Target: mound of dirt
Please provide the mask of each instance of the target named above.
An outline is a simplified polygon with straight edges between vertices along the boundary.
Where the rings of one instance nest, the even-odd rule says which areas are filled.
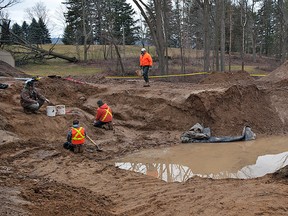
[[[284,80],[288,80],[288,76],[287,72],[288,68],[288,61],[287,61],[266,76],[258,80],[261,81],[278,82]]]
[[[30,77],[32,76],[28,75],[21,71],[13,67],[7,63],[2,61],[0,61],[0,76],[9,77]]]
[[[250,82],[254,81],[254,80],[247,71],[238,71],[236,72],[213,72],[207,77],[203,79],[198,83],[203,84],[209,84],[224,83],[228,83],[228,84],[240,82]]]
[[[10,137],[1,140],[0,175],[0,190],[5,192],[5,200],[0,201],[0,213],[42,215],[134,215],[229,215],[270,214],[285,215],[287,211],[287,185],[281,181],[269,176],[251,180],[218,180],[194,178],[182,184],[176,183],[167,183],[151,177],[117,168],[110,160],[146,148],[158,148],[180,144],[180,135],[198,121],[211,128],[214,136],[235,135],[246,125],[250,125],[256,134],[280,134],[288,132],[287,122],[288,116],[280,104],[287,99],[286,87],[279,85],[275,91],[275,86],[261,83],[261,87],[246,74],[237,72],[234,79],[231,74],[222,73],[218,74],[214,73],[199,84],[181,83],[151,82],[151,88],[143,88],[143,80],[129,81],[110,81],[104,78],[97,83],[97,79],[90,79],[92,84],[65,78],[42,78],[35,86],[55,105],[66,105],[66,115],[51,117],[46,116],[46,104],[40,109],[40,113],[27,115],[22,110],[19,101],[24,82],[15,79],[9,88],[0,90],[0,133]],[[73,154],[63,148],[67,132],[75,118],[80,120],[80,124],[86,128],[88,135],[105,151],[97,152],[94,144],[87,140],[87,147],[83,154]],[[114,130],[105,130],[96,128],[92,125],[99,98],[110,105],[114,114]],[[218,84],[213,85],[212,80]]]

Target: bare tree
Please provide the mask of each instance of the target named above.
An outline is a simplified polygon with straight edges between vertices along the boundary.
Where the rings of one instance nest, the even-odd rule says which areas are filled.
[[[175,0],[175,4],[176,22],[175,29],[176,27],[176,32],[178,33],[179,43],[180,52],[181,64],[181,73],[184,73],[185,71],[184,53],[183,41],[184,37],[183,39],[184,26],[183,22],[185,15],[184,4],[185,6],[185,0],[182,1],[182,6],[181,8],[180,1],[181,0]],[[186,10],[189,10],[189,7],[186,7]]]
[[[27,14],[29,19],[32,20],[34,17],[37,21],[38,20],[41,18],[46,25],[47,25],[50,20],[48,15],[49,11],[46,7],[46,5],[42,2],[37,2],[33,7],[25,9],[25,11]]]
[[[204,41],[204,71],[206,71],[206,72],[210,70],[210,34],[209,27],[210,9],[210,1],[208,0],[196,0],[198,4],[202,7],[203,11],[203,23]]]
[[[251,16],[249,17],[252,23],[250,34],[251,34],[252,49],[253,61],[254,62],[256,62],[256,49],[257,37],[258,39],[257,35],[258,29],[257,30],[256,19],[256,12],[255,14],[256,7],[256,3],[260,0],[252,0],[251,9]]]
[[[280,59],[282,63],[284,62],[286,58],[287,44],[287,38],[288,20],[288,12],[286,8],[285,7],[283,0],[278,0],[278,9],[280,13],[280,20],[281,26],[280,24],[281,29],[280,34]]]
[[[63,5],[60,5],[54,12],[54,14],[52,14],[53,19],[54,17],[53,21],[49,22],[50,25],[48,25],[49,29],[52,33],[54,31],[58,32],[60,30],[62,31],[61,35],[63,34],[63,30],[67,25],[65,17],[64,13],[65,14],[67,10]],[[57,37],[61,37],[60,35]]]
[[[161,74],[165,74],[169,73],[166,71],[167,67],[165,67],[165,45],[164,28],[163,30],[164,24],[164,20],[162,10],[163,1],[166,1],[164,0],[153,0],[155,8],[155,13],[142,1],[144,0],[133,0],[133,1],[140,11],[148,26],[150,30],[153,40],[154,41],[159,60],[159,68],[161,72]]]
[[[87,57],[88,51],[90,47],[90,42],[88,45],[87,41],[91,38],[92,29],[90,26],[90,32],[87,28],[87,23],[89,23],[89,14],[87,5],[87,1],[85,0],[81,0],[82,4],[82,27],[84,42],[83,40],[84,50],[84,61],[87,61]]]
[[[229,72],[231,72],[231,60],[232,44],[232,28],[233,24],[232,19],[232,12],[233,14],[232,7],[232,2],[229,7]]]
[[[242,66],[242,71],[244,71],[244,63],[245,47],[245,29],[247,22],[248,18],[247,17],[248,5],[248,1],[246,0],[241,0],[239,1],[241,13],[241,19],[242,35],[242,48],[241,52]]]
[[[215,16],[216,17],[212,16],[214,19],[213,18],[214,28],[214,32],[213,41],[214,45],[213,58],[213,70],[219,71],[219,56],[220,38],[220,33],[221,33],[220,29],[220,25],[219,21],[221,20],[221,16],[220,18],[221,13],[220,0],[216,1],[215,2]],[[216,66],[216,68],[214,68],[214,63]]]
[[[12,6],[21,2],[21,0],[0,0],[0,11],[4,9]]]
[[[221,16],[220,23],[221,21],[220,26],[220,48],[221,52],[220,57],[220,67],[222,72],[225,71],[225,0],[219,0],[220,4],[220,8],[221,13],[220,18]]]

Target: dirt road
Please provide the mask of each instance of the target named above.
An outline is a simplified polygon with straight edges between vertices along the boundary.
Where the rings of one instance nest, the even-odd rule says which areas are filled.
[[[142,88],[142,80],[103,80],[81,78],[91,84],[78,83],[59,78],[43,78],[36,85],[52,103],[66,105],[66,116],[46,117],[45,105],[38,114],[25,115],[19,103],[19,94],[23,86],[23,82],[9,77],[4,81],[10,84],[9,88],[0,91],[0,144],[1,148],[0,165],[0,215],[126,215],[130,216],[141,215],[258,215],[288,215],[288,206],[287,167],[283,168],[282,173],[249,180],[236,180],[231,179],[221,180],[203,179],[198,177],[192,178],[184,183],[168,183],[151,177],[117,168],[108,160],[146,148],[159,148],[180,144],[180,135],[194,124],[199,122],[210,127],[216,136],[237,134],[248,123],[256,134],[287,134],[288,106],[287,80],[284,73],[278,76],[274,75],[285,69],[281,68],[271,74],[271,79],[255,79],[243,72],[231,74],[212,74],[191,83],[170,83],[153,80],[150,88]],[[87,140],[84,154],[73,154],[62,147],[68,129],[75,118],[79,119],[81,124],[86,127],[88,135],[105,151],[99,153],[93,144]],[[92,124],[98,98],[108,103],[113,109],[115,126],[113,131],[94,128]]]

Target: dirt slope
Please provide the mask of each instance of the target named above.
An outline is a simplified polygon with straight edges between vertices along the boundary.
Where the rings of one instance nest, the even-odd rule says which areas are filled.
[[[144,148],[156,148],[178,144],[181,133],[185,131],[198,122],[210,127],[214,135],[237,135],[247,123],[256,134],[280,134],[287,133],[287,117],[285,106],[288,102],[286,83],[271,84],[264,81],[256,81],[244,73],[240,72],[233,75],[214,73],[196,83],[170,83],[153,80],[150,88],[142,88],[142,80],[102,80],[92,79],[86,80],[83,76],[82,81],[94,81],[90,84],[69,81],[63,78],[42,78],[37,85],[43,94],[56,104],[65,104],[67,112],[66,116],[47,117],[44,105],[39,114],[24,114],[19,104],[19,94],[23,86],[23,81],[11,79],[5,81],[10,84],[8,89],[0,91],[0,130],[1,134],[0,179],[1,200],[0,215],[152,215],[288,215],[288,202],[287,175],[281,174],[250,180],[217,180],[193,178],[184,183],[167,183],[154,178],[137,173],[121,170],[115,167],[109,160]],[[75,118],[79,119],[82,125],[86,127],[88,133],[105,151],[97,152],[94,145],[87,141],[86,151],[80,155],[76,155],[62,148],[68,129]],[[112,107],[114,114],[115,131],[94,128],[92,124],[97,102],[100,98]]]

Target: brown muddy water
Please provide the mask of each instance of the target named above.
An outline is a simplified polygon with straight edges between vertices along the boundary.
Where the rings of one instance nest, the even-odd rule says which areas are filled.
[[[272,173],[288,164],[288,137],[276,136],[271,137],[262,137],[252,141],[248,141],[224,143],[198,143],[180,144],[172,147],[161,149],[155,149],[143,150],[125,157],[116,159],[115,166],[127,170],[138,172],[158,178],[168,182],[183,182],[196,175],[201,177],[217,179],[230,178],[236,178],[243,179],[261,177],[268,173]]]

